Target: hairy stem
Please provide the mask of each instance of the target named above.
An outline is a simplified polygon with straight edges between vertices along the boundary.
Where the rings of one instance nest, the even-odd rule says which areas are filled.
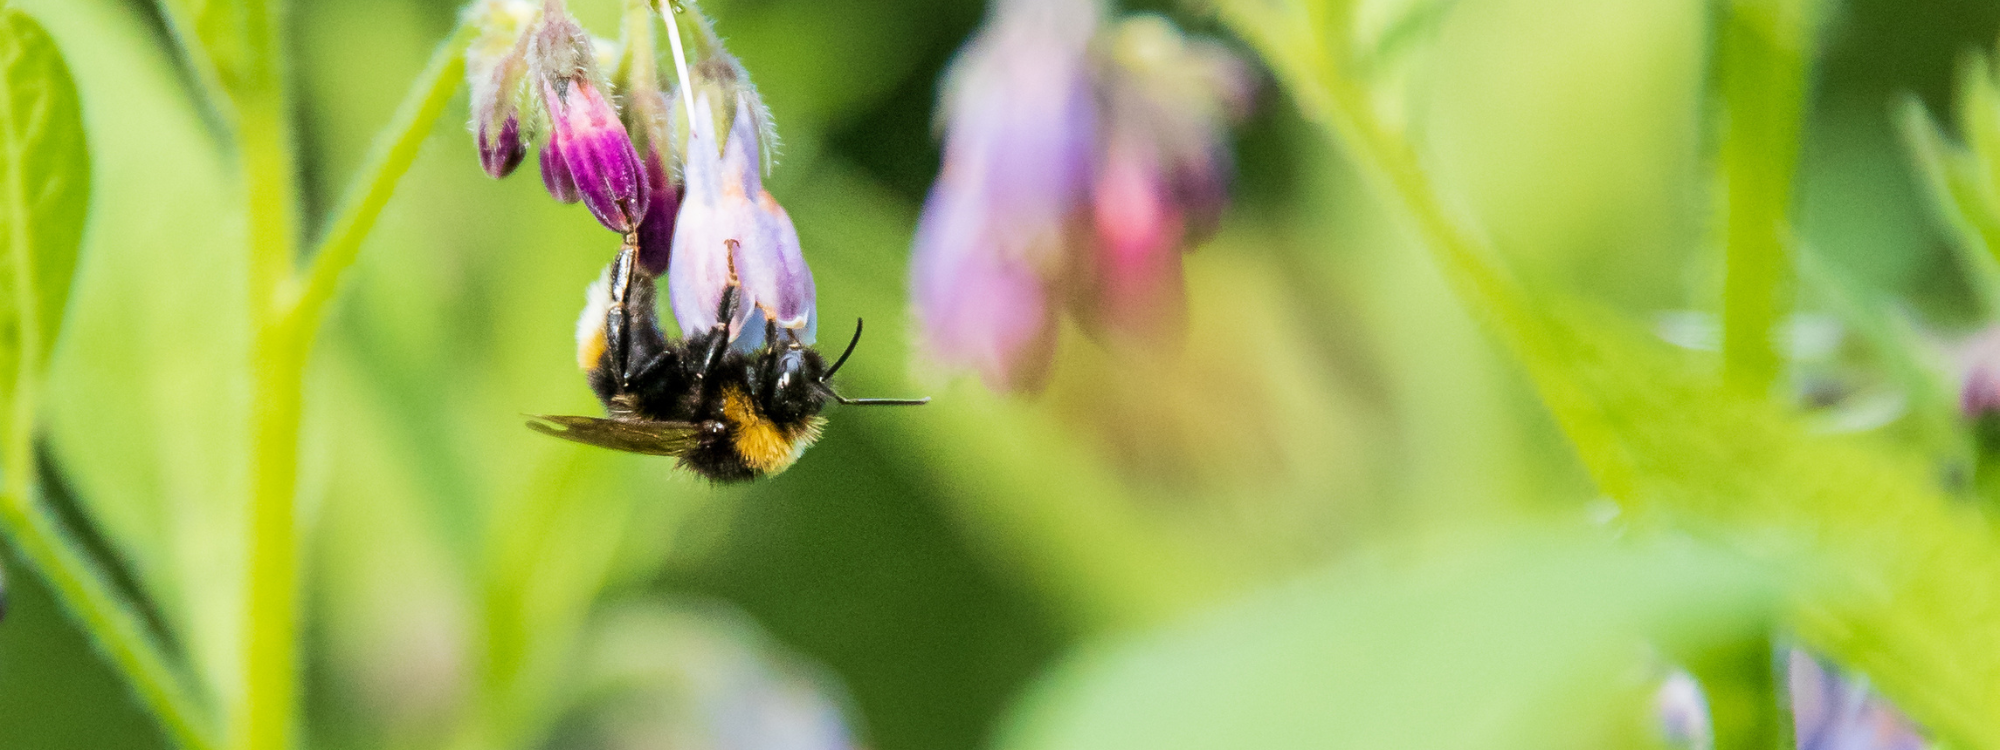
[[[1725,262],[1722,321],[1724,368],[1731,380],[1758,393],[1766,393],[1781,375],[1783,360],[1772,336],[1790,301],[1792,281],[1789,219],[1809,68],[1809,39],[1813,28],[1811,0],[1733,0],[1720,9],[1718,36],[1719,97],[1725,120],[1717,155],[1717,174],[1721,184],[1722,228]]]
[[[409,171],[422,145],[465,78],[465,54],[475,30],[463,22],[437,49],[406,95],[390,123],[378,135],[373,149],[334,217],[310,264],[296,306],[303,334],[311,337],[319,325],[344,273],[354,264],[364,239],[370,234],[401,178]]]
[[[299,531],[296,525],[297,458],[304,351],[281,292],[290,281],[295,250],[293,147],[282,99],[273,94],[239,100],[241,154],[250,221],[249,275],[250,371],[250,476],[248,564],[244,581],[241,677],[230,716],[229,743],[235,750],[286,750],[290,747],[297,692],[297,639],[299,615]]]

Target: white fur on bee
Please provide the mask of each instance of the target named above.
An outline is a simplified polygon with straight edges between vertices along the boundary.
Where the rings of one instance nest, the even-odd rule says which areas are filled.
[[[603,274],[589,286],[586,292],[586,305],[578,320],[576,331],[578,364],[581,369],[588,371],[595,369],[607,346],[605,328],[607,316],[612,303],[609,291],[611,268],[607,267]]]

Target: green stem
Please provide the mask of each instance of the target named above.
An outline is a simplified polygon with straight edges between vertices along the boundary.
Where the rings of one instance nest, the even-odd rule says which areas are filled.
[[[243,107],[243,148],[252,222],[252,468],[249,567],[246,583],[244,656],[240,704],[232,716],[231,746],[240,750],[284,750],[292,745],[298,693],[300,542],[296,505],[299,438],[304,372],[314,340],[341,277],[352,266],[361,245],[464,77],[464,52],[471,33],[463,26],[439,49],[383,135],[303,279],[293,276],[291,146],[282,123],[273,119],[283,108],[263,106],[273,99],[252,100]]]
[[[250,476],[248,565],[245,576],[241,680],[230,717],[229,745],[238,750],[287,750],[290,746],[297,691],[297,662],[299,541],[296,520],[297,457],[304,353],[293,318],[281,300],[280,289],[290,281],[294,248],[292,153],[281,105],[261,98],[239,102],[241,145],[250,216],[249,298],[251,335]]]
[[[1807,86],[1809,41],[1813,28],[1810,0],[1731,0],[1721,11],[1719,35],[1719,96],[1726,121],[1716,160],[1722,192],[1725,265],[1722,324],[1724,369],[1733,382],[1764,394],[1780,377],[1783,361],[1772,335],[1790,302],[1792,278],[1789,219]]]
[[[413,84],[394,117],[378,137],[371,154],[348,193],[313,258],[296,305],[304,333],[310,337],[317,328],[344,272],[354,264],[363,241],[374,227],[400,179],[409,171],[424,141],[465,78],[465,52],[476,30],[462,22],[448,39],[438,46],[424,70]]]

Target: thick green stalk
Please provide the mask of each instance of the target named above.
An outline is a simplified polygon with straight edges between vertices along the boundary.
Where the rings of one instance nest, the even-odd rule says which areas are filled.
[[[1730,0],[1720,11],[1718,39],[1719,95],[1724,121],[1716,162],[1721,194],[1725,272],[1722,316],[1724,368],[1732,382],[1765,393],[1781,376],[1782,358],[1772,336],[1788,306],[1792,289],[1789,218],[1807,88],[1813,15],[1810,0]]]
[[[241,672],[230,720],[229,742],[237,750],[289,750],[297,697],[297,641],[299,614],[299,532],[296,522],[296,491],[302,378],[305,353],[295,321],[280,293],[291,277],[295,247],[293,148],[283,100],[273,92],[239,100],[241,154],[250,222],[249,282],[250,366],[250,476],[248,565],[245,574]]]
[[[294,277],[292,147],[283,124],[274,119],[283,109],[243,105],[243,152],[252,213],[252,422],[253,467],[243,683],[238,710],[232,715],[231,747],[241,750],[284,750],[292,745],[298,692],[300,541],[296,512],[298,455],[304,371],[314,340],[341,278],[352,265],[363,242],[464,77],[464,52],[471,33],[463,27],[439,47],[384,133],[303,278]]]

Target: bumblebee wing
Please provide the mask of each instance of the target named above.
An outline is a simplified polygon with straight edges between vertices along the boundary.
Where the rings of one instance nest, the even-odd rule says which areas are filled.
[[[602,419],[582,416],[538,415],[526,423],[529,428],[554,437],[604,448],[640,454],[680,457],[696,446],[696,425],[688,422]]]

